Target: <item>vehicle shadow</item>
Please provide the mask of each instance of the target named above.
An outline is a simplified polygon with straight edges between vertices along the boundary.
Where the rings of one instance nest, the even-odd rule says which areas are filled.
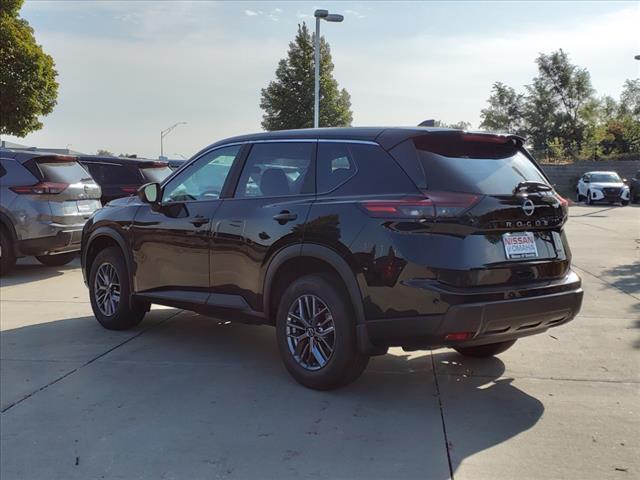
[[[0,287],[12,286],[57,277],[63,275],[64,271],[78,269],[80,266],[80,260],[77,258],[67,265],[58,267],[52,266],[46,266],[40,263],[34,258],[20,258],[13,269],[8,273],[3,273],[0,277]]]
[[[131,478],[314,478],[422,478],[449,479],[448,449],[453,473],[465,458],[508,440],[535,425],[545,409],[541,402],[502,377],[506,368],[499,358],[463,361],[454,353],[394,351],[373,359],[359,381],[341,389],[327,392],[307,390],[291,380],[280,361],[272,328],[239,325],[184,312],[169,320],[151,325],[146,319],[134,333],[145,332],[133,338],[131,332],[106,332],[90,317],[61,320],[2,332],[3,358],[17,355],[27,347],[37,363],[16,363],[2,370],[3,387],[29,380],[35,394],[3,414],[3,474],[25,478],[90,478],[108,470],[112,476]],[[63,362],[77,351],[102,342],[99,349],[85,352],[82,362],[65,367]],[[478,361],[484,376],[469,375]],[[57,371],[37,376],[55,363]],[[450,445],[445,445],[443,417]],[[438,369],[437,383],[432,365]]]

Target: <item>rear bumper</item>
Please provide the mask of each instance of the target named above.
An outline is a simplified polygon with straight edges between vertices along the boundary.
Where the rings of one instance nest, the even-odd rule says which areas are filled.
[[[446,346],[463,345],[468,346],[499,342],[544,332],[549,328],[567,323],[577,315],[581,307],[583,295],[580,278],[575,273],[572,272],[560,281],[533,288],[508,291],[474,293],[457,291],[446,293],[447,301],[450,306],[445,314],[370,320],[365,322],[366,334],[371,342],[377,346],[400,346],[410,349],[416,349]],[[467,339],[454,341],[447,339],[447,335],[453,333],[468,333]]]
[[[55,235],[37,238],[21,240],[17,244],[19,254],[25,256],[31,256],[64,253],[79,251],[82,233],[82,229],[65,229],[57,232]]]

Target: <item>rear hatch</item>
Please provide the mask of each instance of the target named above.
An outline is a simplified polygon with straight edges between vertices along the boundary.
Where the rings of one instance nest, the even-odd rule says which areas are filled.
[[[102,192],[89,173],[76,161],[75,157],[58,155],[49,155],[32,158],[23,164],[39,181],[35,184],[10,187],[16,193],[29,196],[32,201],[48,203],[50,215],[45,215],[43,219],[61,225],[76,225],[81,224],[96,210],[101,207],[100,198]]]
[[[391,151],[401,165],[413,161],[418,163],[411,176],[425,196],[423,202],[432,204],[430,214],[420,220],[421,228],[410,227],[413,235],[404,237],[399,241],[413,244],[406,251],[416,251],[415,234],[421,233],[430,237],[424,247],[411,255],[414,262],[425,266],[442,283],[460,287],[545,281],[564,276],[568,270],[570,255],[562,229],[567,217],[567,202],[555,192],[539,167],[524,149],[520,140],[514,137],[451,131],[421,135],[405,142]]]

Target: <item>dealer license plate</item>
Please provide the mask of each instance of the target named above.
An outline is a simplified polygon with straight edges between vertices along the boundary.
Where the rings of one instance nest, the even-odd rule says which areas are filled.
[[[522,232],[520,233],[505,233],[502,238],[506,256],[507,259],[515,259],[534,258],[538,257],[538,253],[533,232]]]

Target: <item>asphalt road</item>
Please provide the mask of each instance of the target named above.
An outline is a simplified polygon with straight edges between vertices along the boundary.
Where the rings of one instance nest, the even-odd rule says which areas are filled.
[[[334,392],[315,392],[294,384],[279,361],[272,328],[236,325],[173,309],[155,308],[134,332],[106,332],[93,318],[78,264],[63,268],[50,268],[22,260],[14,273],[0,281],[0,438],[0,476],[2,480],[23,479],[287,479],[316,478],[355,479],[588,479],[640,479],[640,207],[573,207],[567,229],[574,257],[574,268],[584,278],[585,300],[581,314],[572,323],[520,341],[497,359],[468,360],[446,350],[407,353],[395,348],[386,356],[374,358],[358,383]]]

